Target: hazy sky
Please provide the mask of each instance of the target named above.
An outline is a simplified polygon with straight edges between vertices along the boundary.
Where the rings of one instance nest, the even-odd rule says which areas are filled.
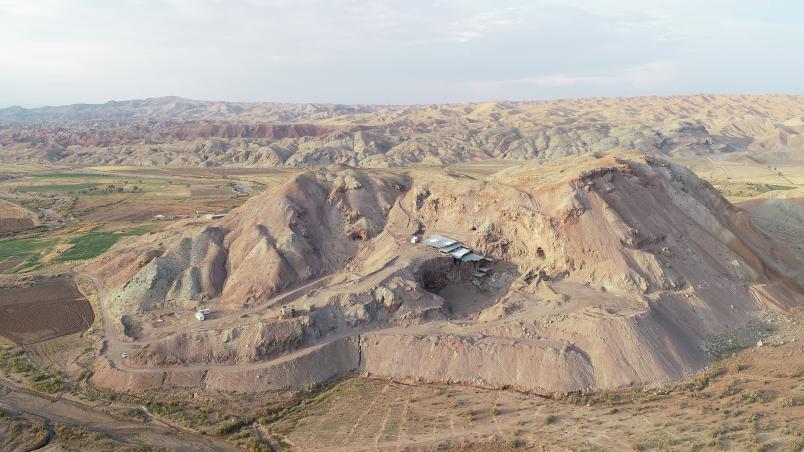
[[[0,0],[0,105],[37,106],[175,95],[198,99],[221,100],[363,103],[427,103],[514,99],[518,100],[586,96],[710,93],[804,93],[804,1],[744,0],[435,0]]]

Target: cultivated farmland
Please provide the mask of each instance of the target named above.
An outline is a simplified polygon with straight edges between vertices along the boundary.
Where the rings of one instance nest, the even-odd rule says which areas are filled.
[[[19,344],[30,344],[86,330],[94,321],[94,315],[89,302],[81,293],[70,279],[54,279],[26,286],[8,287],[0,288],[0,334]]]

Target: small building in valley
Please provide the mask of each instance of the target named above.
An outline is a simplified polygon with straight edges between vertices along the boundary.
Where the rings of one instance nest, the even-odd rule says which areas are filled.
[[[200,309],[196,311],[195,316],[199,321],[204,321],[211,311],[207,308],[203,308],[205,309]]]

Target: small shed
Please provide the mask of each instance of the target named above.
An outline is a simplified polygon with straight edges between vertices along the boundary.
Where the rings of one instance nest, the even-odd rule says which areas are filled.
[[[450,255],[456,259],[460,259],[461,258],[465,255],[470,253],[469,249],[464,247],[460,247],[449,253]]]
[[[458,242],[455,243],[441,248],[438,250],[445,254],[448,254],[456,250],[461,248],[465,248],[465,247],[462,243]]]
[[[432,235],[431,237],[423,241],[423,243],[430,245],[436,248],[440,248],[451,245],[456,243],[458,241],[443,236],[437,235]]]
[[[485,259],[484,258],[484,257],[480,255],[473,253],[469,253],[465,254],[459,259],[463,262],[477,262]]]

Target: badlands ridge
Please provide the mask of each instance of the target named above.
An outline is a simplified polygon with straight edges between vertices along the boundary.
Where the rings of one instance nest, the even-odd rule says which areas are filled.
[[[595,98],[532,102],[496,102],[465,104],[393,106],[219,102],[189,100],[176,97],[28,109],[13,107],[0,110],[0,161],[98,165],[189,166],[222,167],[320,167],[332,164],[346,164],[357,167],[401,167],[416,164],[438,165],[491,159],[538,160],[622,148],[663,156],[686,156],[746,152],[761,160],[802,159],[804,106],[802,96],[776,95],[748,96],[694,95],[686,96],[624,98]]]

